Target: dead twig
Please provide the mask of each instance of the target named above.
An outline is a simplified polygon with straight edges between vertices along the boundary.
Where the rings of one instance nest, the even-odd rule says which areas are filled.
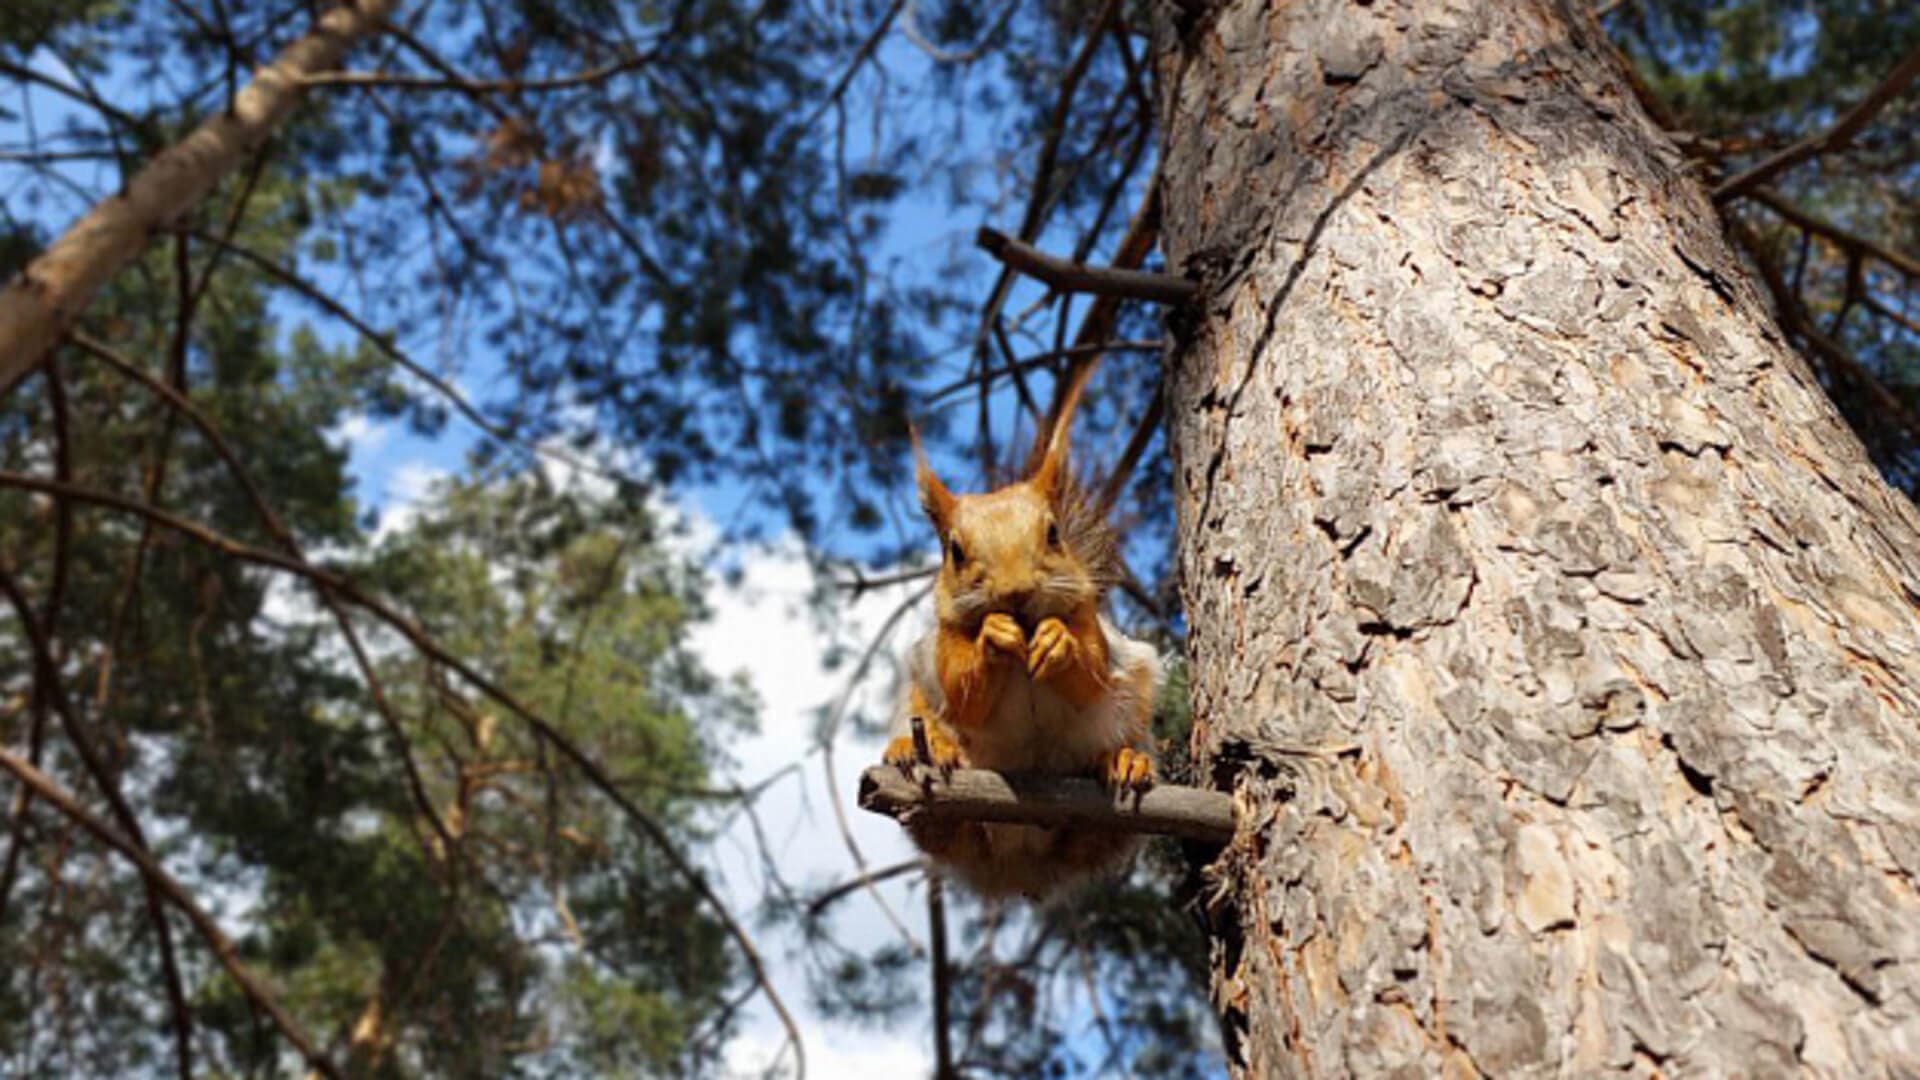
[[[1200,285],[1196,282],[1172,275],[1107,267],[1093,267],[1052,256],[996,230],[982,227],[976,237],[976,244],[1010,268],[1040,281],[1056,291],[1066,293],[1083,293],[1126,299],[1137,299],[1173,306],[1188,304],[1200,292]]]

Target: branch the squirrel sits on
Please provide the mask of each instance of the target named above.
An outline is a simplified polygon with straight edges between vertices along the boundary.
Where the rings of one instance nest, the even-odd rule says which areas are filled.
[[[916,763],[946,770],[965,767],[1029,773],[1096,774],[1114,793],[1142,792],[1156,780],[1149,749],[1152,706],[1160,672],[1160,656],[1151,645],[1124,636],[1100,611],[1117,568],[1117,540],[1092,494],[1075,483],[1067,464],[1069,425],[1095,364],[1077,364],[1051,427],[1042,434],[1024,479],[984,494],[955,495],[933,474],[916,431],[913,436],[920,501],[944,548],[935,591],[936,627],[912,646],[885,763],[911,771]],[[1035,900],[1124,866],[1139,842],[1132,832],[1077,825],[1057,827],[916,819],[907,821],[909,835],[940,871],[987,899],[1023,895]],[[923,719],[928,737],[924,761],[907,732],[914,718]]]

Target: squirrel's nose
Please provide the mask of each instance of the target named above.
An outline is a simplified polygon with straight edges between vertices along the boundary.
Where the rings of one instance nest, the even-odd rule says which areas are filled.
[[[1034,591],[1031,587],[1004,591],[1001,596],[1001,607],[1010,614],[1017,616],[1022,615],[1034,596]]]

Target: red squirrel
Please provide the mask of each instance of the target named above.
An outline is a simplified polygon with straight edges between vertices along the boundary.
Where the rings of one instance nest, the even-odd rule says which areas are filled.
[[[936,626],[908,651],[905,683],[896,712],[896,736],[883,752],[886,763],[907,769],[919,760],[907,728],[915,717],[926,724],[930,764],[938,768],[977,767],[1007,771],[1097,775],[1115,792],[1143,790],[1155,781],[1149,749],[1151,713],[1161,662],[1153,646],[1126,637],[1101,615],[1102,600],[1117,567],[1116,537],[1091,497],[1074,482],[1067,468],[1068,429],[1093,364],[1077,369],[1027,478],[987,493],[955,496],[931,470],[916,432],[913,439],[920,501],[944,548],[935,591]],[[1038,900],[1065,884],[1122,866],[1137,844],[1130,834],[1093,828],[920,821],[908,826],[913,841],[944,871],[986,899],[1022,894]]]

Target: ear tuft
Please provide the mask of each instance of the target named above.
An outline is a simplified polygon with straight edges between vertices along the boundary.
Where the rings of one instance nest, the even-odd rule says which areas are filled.
[[[946,536],[950,529],[953,508],[956,500],[954,495],[932,471],[916,426],[909,422],[909,432],[915,459],[917,483],[921,507],[942,537]]]
[[[1068,475],[1068,459],[1071,424],[1084,390],[1097,365],[1090,360],[1083,360],[1077,364],[1071,373],[1044,444],[1045,449],[1031,475],[1031,483],[1051,501],[1061,493]]]

